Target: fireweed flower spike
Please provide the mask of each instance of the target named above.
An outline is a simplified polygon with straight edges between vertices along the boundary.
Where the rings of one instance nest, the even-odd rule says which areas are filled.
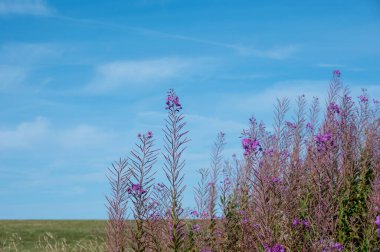
[[[361,95],[357,97],[359,98],[359,100],[364,103],[367,103],[368,101],[368,97],[364,96],[365,95]]]
[[[186,124],[183,114],[180,113],[182,106],[179,101],[180,100],[172,88],[168,92],[166,102],[166,110],[168,111],[168,115],[165,120],[164,135],[164,150],[163,154],[164,160],[164,166],[163,168],[168,181],[169,205],[170,214],[168,217],[167,224],[169,225],[170,235],[168,245],[169,249],[176,252],[179,251],[183,251],[185,235],[184,229],[185,223],[181,218],[183,213],[182,203],[183,193],[185,189],[185,185],[183,185],[184,176],[182,172],[185,166],[185,161],[182,156],[186,148],[186,144],[191,140],[186,137],[188,131],[183,130]]]
[[[242,141],[242,146],[244,150],[244,156],[248,156],[256,152],[256,151],[261,149],[261,147],[259,141],[255,139],[245,138],[243,138]]]
[[[334,70],[333,73],[333,75],[339,77],[341,76],[341,71],[337,69],[338,70]]]
[[[151,188],[153,188],[154,182],[154,175],[153,168],[159,151],[154,146],[154,141],[152,132],[148,131],[148,132],[139,136],[135,145],[136,146],[130,153],[130,165],[129,169],[131,176],[129,183],[128,193],[130,196],[132,204],[131,210],[133,215],[134,223],[130,231],[131,237],[130,245],[133,251],[144,252],[149,245],[147,241],[148,237],[151,237],[150,233],[150,223],[152,216],[156,214],[152,209],[153,203],[151,197]]]
[[[336,103],[332,102],[331,102],[328,107],[328,111],[334,114],[334,113],[339,114],[340,110],[339,111],[339,107]]]

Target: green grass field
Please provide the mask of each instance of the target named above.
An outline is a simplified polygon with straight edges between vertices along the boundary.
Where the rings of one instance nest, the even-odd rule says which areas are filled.
[[[85,251],[104,251],[105,226],[106,222],[101,220],[0,220],[0,251]]]

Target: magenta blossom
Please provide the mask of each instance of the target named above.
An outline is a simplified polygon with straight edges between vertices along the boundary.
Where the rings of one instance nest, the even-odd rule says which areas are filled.
[[[285,248],[280,244],[277,243],[271,248],[266,245],[264,245],[265,251],[266,252],[285,252]]]
[[[380,215],[377,215],[376,220],[375,218],[375,223],[379,229],[380,227]]]
[[[293,228],[294,227],[298,226],[301,222],[298,218],[295,218],[292,223]]]
[[[191,215],[195,217],[199,217],[199,213],[195,210],[194,210],[190,212]]]
[[[179,101],[179,98],[175,93],[173,89],[170,89],[168,93],[168,95],[166,101],[166,105],[167,105],[166,109],[168,110],[173,109],[178,112],[182,107]]]
[[[328,107],[328,111],[334,114],[335,113],[339,114],[340,110],[339,111],[339,107],[336,103],[332,102],[331,102]]]
[[[338,243],[334,243],[330,248],[334,251],[343,251],[344,247],[343,245],[337,242]]]
[[[324,134],[319,134],[314,137],[317,146],[317,150],[320,151],[327,150],[328,146],[333,146],[334,144],[334,142],[332,138],[332,134],[330,133],[328,133]]]
[[[335,76],[340,77],[341,73],[341,71],[337,69],[338,70],[334,70],[333,72],[333,76],[334,74]]]
[[[244,138],[242,141],[242,146],[244,150],[244,156],[248,156],[253,153],[257,151],[257,148],[261,149],[259,141],[258,141],[255,139],[253,140],[249,138]]]
[[[359,98],[361,102],[365,103],[368,102],[368,97],[364,96],[365,95],[361,95],[357,97]]]
[[[143,194],[146,193],[146,190],[143,189],[140,185],[141,184],[132,184],[132,186],[126,190],[129,192],[127,193],[131,194],[135,193],[139,195],[139,194]]]

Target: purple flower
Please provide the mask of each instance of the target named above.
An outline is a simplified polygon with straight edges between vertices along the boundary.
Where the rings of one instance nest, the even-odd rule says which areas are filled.
[[[295,218],[292,223],[292,226],[295,227],[299,225],[300,223],[301,225],[301,221],[297,218]]]
[[[361,95],[357,97],[359,98],[361,102],[365,103],[368,102],[368,97],[364,96],[365,95]]]
[[[309,221],[307,220],[302,220],[302,223],[307,230],[309,227]]]
[[[376,220],[375,218],[375,223],[379,229],[380,227],[380,215],[377,215]]]
[[[339,111],[339,107],[336,103],[332,102],[331,102],[328,107],[328,111],[332,112],[330,113],[335,113],[339,114],[340,110]]]
[[[280,244],[277,243],[271,248],[266,245],[264,245],[265,252],[285,252],[285,248]]]
[[[141,184],[132,184],[131,188],[128,188],[127,190],[129,194],[135,193],[138,194],[142,194],[146,193],[146,190],[143,189],[140,185]]]
[[[195,210],[194,210],[190,212],[191,215],[195,217],[199,217],[199,213]]]
[[[195,224],[195,226],[194,224],[192,228],[194,232],[199,232],[201,228],[199,224]]]
[[[166,109],[168,110],[173,108],[174,110],[178,111],[183,108],[182,107],[179,101],[179,98],[175,93],[173,89],[170,89],[168,93],[168,95],[166,101],[166,105],[167,105]]]
[[[249,138],[244,138],[242,141],[242,146],[244,150],[244,154],[245,156],[249,156],[251,153],[256,152],[256,151],[259,146],[259,150],[261,149],[259,141],[258,141],[255,139],[253,140]]]
[[[333,146],[334,143],[332,138],[332,134],[331,133],[328,133],[324,134],[319,134],[314,137],[317,147],[317,149],[318,151],[327,150],[328,146]]]
[[[282,182],[280,178],[278,177],[273,177],[271,180],[272,183],[274,184],[278,184]]]
[[[142,138],[140,137],[142,136],[141,133],[138,133],[137,137],[138,135],[138,138]]]
[[[153,134],[151,131],[148,131],[147,134],[147,138],[152,138]]]
[[[342,251],[344,248],[344,246],[339,243],[334,243],[330,248],[334,250],[332,251]]]
[[[333,72],[333,76],[334,74],[335,76],[340,77],[341,73],[341,71],[337,69],[338,70],[334,70]]]
[[[247,224],[249,221],[249,219],[245,217],[245,218],[242,219],[242,224]]]

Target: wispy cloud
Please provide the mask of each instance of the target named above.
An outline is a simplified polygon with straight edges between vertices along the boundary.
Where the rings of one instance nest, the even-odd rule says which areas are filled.
[[[1,65],[0,66],[0,91],[1,91],[16,87],[25,80],[28,71],[25,68],[17,66]]]
[[[78,18],[66,16],[59,15],[55,15],[54,18],[90,25],[95,25],[98,27],[110,28],[115,29],[132,31],[141,34],[149,36],[154,36],[176,40],[180,40],[218,47],[225,48],[233,51],[239,55],[247,57],[254,57],[271,59],[276,60],[283,60],[293,56],[300,51],[300,45],[294,44],[276,45],[268,48],[262,48],[262,46],[246,45],[238,43],[231,43],[209,39],[202,38],[167,32],[134,26],[125,25],[121,24],[117,24],[110,22],[99,21],[90,19]]]
[[[47,16],[53,14],[53,9],[49,6],[47,5],[46,1],[42,0],[4,0],[0,1],[0,15],[28,15],[43,16]]]
[[[0,129],[0,150],[14,150],[35,149],[39,150],[59,147],[65,149],[78,149],[90,147],[90,148],[102,146],[110,141],[112,134],[101,130],[94,126],[83,124],[71,128],[63,129],[57,129],[53,127],[50,121],[43,117],[36,117],[33,121],[23,122],[15,127],[8,129]]]
[[[136,87],[141,88],[141,85],[148,86],[153,86],[161,83],[165,81],[182,77],[193,74],[204,67],[208,60],[202,59],[170,58],[159,58],[161,59],[141,60],[135,60],[117,61],[104,64],[97,67],[95,77],[91,83],[86,88],[86,92],[92,92],[96,93],[101,92],[105,92],[117,89],[123,87],[135,88]]]
[[[147,34],[151,34],[174,39],[188,41],[220,47],[231,49],[240,55],[245,56],[251,56],[255,57],[272,59],[277,60],[282,60],[288,58],[292,56],[300,50],[300,46],[295,44],[289,45],[276,46],[272,48],[266,49],[260,49],[254,46],[250,46],[234,43],[229,43],[211,40],[175,34],[158,31],[148,29],[140,28],[132,28],[135,30]]]
[[[42,62],[46,64],[48,60],[56,57],[61,55],[64,50],[60,47],[51,43],[21,43],[16,42],[12,43],[0,44],[0,63],[6,64],[19,65],[34,65],[38,63]],[[27,57],[24,56],[27,55]]]
[[[345,65],[339,64],[323,63],[319,63],[321,64],[317,64],[317,67],[324,68],[340,68],[345,67]]]
[[[21,149],[25,149],[32,148],[34,144],[38,142],[42,139],[46,139],[48,136],[49,126],[49,122],[45,118],[39,117],[34,120],[35,121],[29,122],[24,122],[19,124],[16,128],[7,130],[0,130],[0,150]]]

